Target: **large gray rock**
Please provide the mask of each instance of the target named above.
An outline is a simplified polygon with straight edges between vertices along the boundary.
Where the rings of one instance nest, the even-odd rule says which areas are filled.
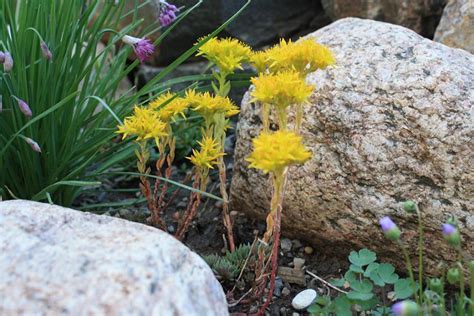
[[[428,272],[432,273],[437,262],[442,259],[454,261],[454,253],[442,239],[440,228],[452,213],[460,220],[467,255],[474,256],[474,134],[474,56],[462,50],[454,49],[426,39],[403,27],[375,21],[347,18],[338,21],[314,33],[309,36],[330,47],[335,53],[337,65],[324,71],[319,71],[308,76],[308,81],[316,86],[310,105],[305,107],[302,134],[306,144],[313,154],[313,158],[300,168],[291,168],[283,210],[282,226],[286,235],[306,240],[325,250],[360,248],[365,247],[375,250],[383,257],[401,266],[400,252],[396,245],[388,242],[379,229],[378,220],[385,215],[391,216],[404,231],[403,238],[411,243],[410,252],[416,254],[416,234],[415,217],[400,210],[400,202],[409,199],[417,200],[422,208],[426,236]],[[237,138],[231,194],[231,208],[263,219],[269,208],[271,194],[267,177],[253,169],[249,169],[245,158],[251,150],[251,139],[259,133],[261,126],[260,107],[250,102],[248,93],[242,102],[240,120],[237,127]]]
[[[444,9],[442,17],[435,34],[434,40],[449,46],[464,49],[474,54],[474,5],[472,0],[451,0]]]
[[[194,315],[228,315],[226,299],[221,287],[210,269],[203,260],[171,236],[154,228],[110,217],[78,212],[57,206],[27,201],[9,201],[0,203],[0,315]]]
[[[365,18],[393,23],[407,27],[426,37],[432,38],[442,13],[442,10],[446,0],[321,0],[323,6],[327,14],[334,20],[349,17],[356,17]]]

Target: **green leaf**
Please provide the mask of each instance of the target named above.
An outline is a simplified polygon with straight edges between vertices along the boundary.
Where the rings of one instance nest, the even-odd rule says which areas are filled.
[[[371,310],[378,305],[379,302],[377,298],[375,297],[371,298],[371,299],[363,301],[359,301],[355,302],[356,304],[360,306],[362,310],[366,311]]]
[[[329,305],[331,302],[331,298],[328,296],[318,296],[315,301],[315,303],[323,306]]]
[[[378,273],[376,269],[375,271],[372,271],[369,277],[371,281],[373,281],[376,285],[381,287],[385,286],[385,283]]]
[[[373,286],[371,282],[367,280],[363,280],[361,281],[356,281],[351,283],[351,288],[355,291],[365,293],[369,293],[373,290]]]
[[[345,283],[346,282],[344,278],[339,278],[341,279],[333,279],[329,280],[329,283],[335,286],[339,287],[343,287]]]
[[[357,273],[363,273],[364,271],[360,266],[353,264],[351,264],[349,268],[349,270],[354,272]]]
[[[350,283],[357,281],[357,275],[353,272],[349,270],[349,271],[346,272],[344,276],[345,280],[349,282]]]
[[[366,277],[369,277],[372,271],[378,270],[377,269],[379,265],[379,263],[373,262],[374,263],[370,263],[367,267],[364,273],[365,278]]]
[[[407,279],[399,279],[399,280],[395,282],[394,289],[396,298],[399,299],[405,299],[410,297],[414,294],[413,289],[411,285],[411,281]]]
[[[313,304],[307,308],[307,312],[311,314],[311,315],[318,316],[324,315],[323,313],[323,309],[320,305],[316,304]]]
[[[362,249],[357,253],[356,251],[352,251],[349,256],[349,258],[348,258],[351,263],[361,267],[369,264],[375,261],[376,259],[376,254],[373,252],[367,249]]]
[[[379,275],[385,283],[392,284],[394,284],[399,278],[399,276],[395,273],[395,269],[392,264],[385,263],[381,263],[383,264],[380,264],[377,270],[377,271]]]
[[[352,311],[351,309],[352,305],[346,295],[343,295],[339,296],[330,304],[334,306],[333,310],[337,316],[352,316]]]
[[[352,300],[356,300],[365,301],[372,299],[374,295],[373,293],[366,293],[354,291],[351,291],[347,293],[347,297]]]

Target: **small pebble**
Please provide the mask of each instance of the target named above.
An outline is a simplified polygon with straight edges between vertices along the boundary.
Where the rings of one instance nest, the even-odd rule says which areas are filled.
[[[281,293],[282,293],[283,296],[287,296],[291,293],[290,289],[289,289],[286,287],[284,287]]]
[[[299,240],[295,239],[296,240],[292,240],[293,248],[296,249],[300,248],[302,247],[302,243]]]
[[[230,214],[230,216],[234,217],[238,215],[238,211],[231,211]]]
[[[223,202],[222,201],[219,201],[215,202],[214,206],[219,209],[221,209],[223,206]]]
[[[278,297],[282,296],[281,295],[281,291],[283,287],[283,282],[281,278],[280,277],[276,277],[275,281],[275,285],[274,292],[273,294]]]
[[[167,228],[168,232],[170,233],[174,233],[175,231],[175,229],[173,225],[169,225]]]
[[[285,307],[281,307],[280,310],[280,316],[286,316],[287,314],[287,309]]]
[[[186,202],[184,200],[180,201],[177,205],[177,208],[182,209],[186,208],[187,206],[187,202]]]
[[[288,238],[283,238],[281,241],[280,246],[282,251],[286,252],[290,251],[292,247],[292,243],[291,240],[287,239]]]
[[[303,310],[310,306],[315,300],[317,296],[317,294],[315,290],[311,289],[306,289],[295,296],[292,301],[292,306],[297,310]]]
[[[314,249],[312,247],[308,246],[304,248],[304,252],[308,255],[311,255],[314,251]]]
[[[296,312],[294,312],[293,311],[292,316],[299,316],[300,314]]]
[[[131,215],[131,211],[127,209],[120,209],[119,212],[120,216],[123,218],[127,217]]]
[[[299,270],[301,270],[305,263],[305,259],[299,258],[295,258],[293,259],[294,269]]]

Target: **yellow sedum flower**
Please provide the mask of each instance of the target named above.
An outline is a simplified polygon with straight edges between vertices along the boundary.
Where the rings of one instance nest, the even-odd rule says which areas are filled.
[[[248,61],[252,52],[250,47],[235,39],[230,38],[222,39],[212,38],[199,48],[197,56],[203,56],[218,67],[222,74],[232,74],[237,69],[242,69],[242,64]]]
[[[268,66],[269,60],[268,52],[266,51],[259,51],[257,52],[253,52],[251,56],[250,57],[250,62],[255,68],[258,73],[264,73],[266,70]]]
[[[301,39],[294,44],[290,39],[287,43],[283,38],[279,44],[271,48],[267,51],[270,61],[269,67],[272,72],[276,72],[291,69],[293,69],[302,75],[306,75],[319,69],[323,69],[335,63],[335,58],[329,48],[318,43],[313,39],[307,38],[309,39]]]
[[[280,130],[273,133],[263,132],[257,137],[253,139],[253,152],[245,159],[250,163],[250,167],[262,170],[266,173],[271,172],[277,175],[281,175],[286,167],[297,164],[301,164],[307,161],[311,157],[311,153],[302,145],[302,137],[292,132]]]
[[[181,115],[185,119],[185,112],[188,107],[188,103],[183,98],[179,97],[175,94],[168,91],[159,96],[149,104],[149,107],[157,111],[159,117],[162,121],[167,122],[174,120],[176,116]]]
[[[257,77],[252,78],[251,81],[255,88],[251,93],[254,101],[259,101],[265,104],[271,104],[281,109],[285,108],[292,104],[302,104],[307,101],[314,87],[308,84],[294,71],[285,71],[277,74],[261,74]]]
[[[204,169],[211,169],[218,164],[218,159],[224,155],[221,151],[219,144],[213,138],[204,136],[203,140],[197,143],[201,146],[199,151],[193,149],[193,156],[187,157],[196,167]]]
[[[151,138],[155,139],[157,144],[160,137],[167,136],[166,129],[166,123],[160,120],[157,112],[152,109],[143,107],[135,106],[133,115],[125,118],[124,123],[118,126],[118,130],[119,131],[115,132],[123,135],[122,139],[124,139],[128,136],[137,136],[137,141],[144,140]]]
[[[224,113],[226,117],[230,117],[239,113],[239,109],[228,97],[224,97],[216,95],[212,95],[208,92],[200,93],[193,90],[188,90],[186,93],[185,100],[190,106],[191,108],[206,119],[211,120],[214,114],[220,113]]]

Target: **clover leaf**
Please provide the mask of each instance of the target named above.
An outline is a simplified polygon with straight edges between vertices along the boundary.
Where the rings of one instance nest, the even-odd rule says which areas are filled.
[[[377,270],[379,275],[385,283],[392,284],[394,284],[397,280],[398,282],[399,276],[395,273],[395,269],[392,264],[385,263],[381,263],[383,264],[380,264]]]
[[[376,259],[376,254],[373,252],[367,249],[361,249],[359,252],[353,251],[350,254],[348,258],[351,263],[357,266],[362,267],[367,265],[375,261]]]
[[[395,282],[394,288],[395,294],[397,299],[404,299],[408,298],[413,295],[413,289],[411,285],[411,281],[407,279],[399,279],[399,280]]]

